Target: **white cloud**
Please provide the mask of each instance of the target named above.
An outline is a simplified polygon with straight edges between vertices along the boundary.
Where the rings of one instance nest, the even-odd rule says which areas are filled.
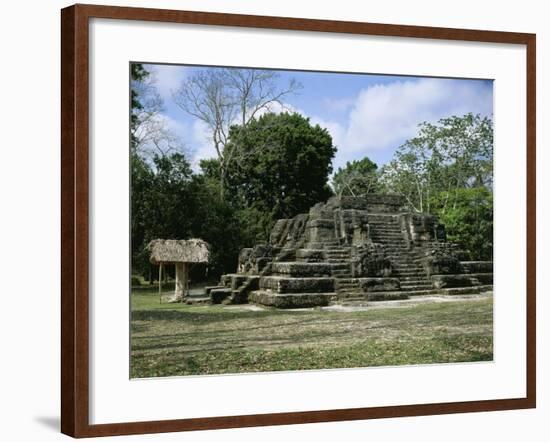
[[[441,118],[453,115],[462,115],[469,112],[491,115],[492,109],[492,95],[491,90],[478,83],[455,80],[431,79],[420,79],[373,86],[361,91],[350,113],[344,148],[352,152],[392,149],[417,133],[418,124],[425,121],[434,122]]]
[[[355,97],[346,97],[344,98],[340,98],[336,99],[332,98],[325,98],[323,101],[323,105],[328,111],[335,112],[343,112],[348,111],[350,107],[354,105],[355,101]]]
[[[172,91],[177,89],[185,78],[186,74],[186,67],[182,66],[168,65],[162,65],[152,65],[147,68],[151,70],[155,80],[155,87],[165,102],[172,99]]]

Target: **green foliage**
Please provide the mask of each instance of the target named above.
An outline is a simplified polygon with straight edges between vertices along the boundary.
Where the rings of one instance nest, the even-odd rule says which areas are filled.
[[[378,181],[377,165],[365,156],[362,160],[347,162],[345,168],[339,168],[333,178],[333,185],[335,192],[339,195],[361,196],[370,193],[374,193],[378,192],[380,187]]]
[[[141,101],[138,93],[135,87],[131,87],[131,126],[134,127],[138,124],[138,119],[136,111],[143,109],[143,105]],[[150,75],[148,71],[145,69],[141,63],[131,63],[130,68],[130,76],[132,83],[142,81]],[[132,136],[132,144],[135,144],[135,140]],[[135,131],[131,131],[132,133]]]
[[[431,212],[430,202],[433,195],[446,191],[444,206],[455,204],[457,189],[479,186],[492,187],[493,140],[492,119],[469,113],[461,117],[455,116],[439,120],[438,124],[422,123],[419,127],[419,134],[398,148],[392,161],[382,169],[382,180],[386,189],[405,195],[411,208],[419,212]]]
[[[132,256],[134,269],[143,274],[149,273],[148,254],[144,247],[153,239],[159,238],[172,239],[187,239],[191,232],[192,221],[188,214],[196,204],[195,198],[191,189],[191,170],[189,164],[182,155],[178,153],[163,157],[155,156],[152,165],[135,153],[132,153],[132,192],[131,197],[132,209],[131,220]]]
[[[200,238],[211,244],[211,259],[208,266],[210,275],[216,277],[227,272],[232,272],[236,270],[238,254],[243,247],[248,243],[241,220],[233,206],[228,201],[220,199],[219,192],[219,180],[202,175],[194,175],[192,183],[192,191],[196,201],[193,207],[179,207],[192,221],[191,236]]]
[[[336,151],[330,135],[327,130],[310,124],[309,119],[297,114],[284,113],[280,114],[267,113],[256,119],[252,119],[246,127],[232,126],[230,133],[230,142],[227,147],[238,160],[230,171],[229,184],[233,194],[237,196],[245,207],[251,207],[263,213],[269,213],[270,219],[289,218],[306,211],[317,202],[326,200],[330,196],[331,192],[327,184],[328,177],[332,170],[331,161]]]
[[[454,204],[443,209],[447,195],[445,191],[433,196],[432,206],[446,227],[448,240],[456,243],[469,252],[471,260],[493,260],[493,193],[485,187],[476,187],[474,188],[463,188],[456,191]]]

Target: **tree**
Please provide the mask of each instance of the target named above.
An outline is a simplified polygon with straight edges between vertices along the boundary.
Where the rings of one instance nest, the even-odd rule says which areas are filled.
[[[301,86],[295,81],[291,79],[285,87],[278,87],[279,74],[275,71],[254,69],[220,68],[210,68],[199,70],[183,82],[178,90],[173,93],[174,102],[185,111],[205,124],[209,131],[219,164],[220,198],[224,198],[228,170],[234,162],[240,161],[236,151],[226,149],[229,139],[230,127],[236,124],[246,127],[251,121],[263,112],[270,111],[275,104],[284,108],[284,98],[298,90]]]
[[[347,162],[345,168],[339,168],[335,174],[332,181],[335,194],[342,195],[361,196],[369,193],[373,193],[379,191],[377,165],[366,157],[361,160],[355,160],[351,162]]]
[[[474,187],[472,188],[462,188],[457,190],[454,204],[443,211],[439,210],[447,198],[445,192],[441,192],[433,197],[432,205],[446,227],[447,235],[449,240],[460,245],[464,250],[468,251],[471,260],[493,260],[493,194],[487,187]]]
[[[149,164],[136,154],[131,154],[131,175],[132,179],[131,186],[131,238],[132,272],[136,272],[144,275],[148,275],[149,266],[148,257],[144,247],[150,239],[153,239],[151,234],[150,205],[150,192],[153,186],[154,173]]]
[[[442,192],[444,196],[440,210],[445,211],[449,207],[454,207],[458,201],[458,193],[460,189],[479,186],[492,187],[493,140],[492,119],[469,113],[461,117],[455,116],[439,120],[437,124],[423,122],[419,127],[419,132],[417,136],[407,141],[397,149],[394,159],[382,169],[382,181],[387,190],[404,194],[411,208],[420,212],[426,211],[430,212],[432,197]]]
[[[163,101],[156,88],[154,75],[147,71],[141,63],[131,63],[131,122],[130,127],[132,151],[152,163],[154,155],[163,156],[178,152],[182,153],[184,149],[183,141],[168,127],[166,118],[162,115]]]
[[[145,274],[149,266],[148,261],[148,254],[145,248],[150,241],[157,238],[176,239],[186,239],[193,236],[193,218],[189,215],[195,212],[197,205],[195,194],[191,186],[191,178],[192,174],[189,164],[180,152],[164,156],[155,155],[150,163],[138,155],[132,155],[132,185],[131,200],[132,214],[131,218],[132,264],[133,269]]]
[[[217,178],[213,179],[201,174],[193,175],[191,189],[196,200],[192,210],[185,207],[181,208],[192,221],[191,236],[203,239],[212,245],[208,271],[210,277],[215,278],[225,273],[236,272],[239,251],[245,246],[250,245],[251,241],[247,236],[245,220],[241,219],[237,210],[228,201],[219,199],[219,182]]]
[[[312,126],[308,119],[296,113],[292,114],[286,113],[278,114],[268,113],[250,121],[246,126],[233,126],[230,131],[230,141],[225,148],[229,151],[234,152],[240,159],[239,163],[233,164],[230,170],[228,185],[243,207],[256,210],[269,215],[263,222],[266,231],[271,227],[265,223],[271,223],[278,218],[290,218],[299,213],[307,212],[311,206],[318,202],[325,200],[332,194],[327,182],[332,169],[331,161],[336,151],[329,132],[318,125]]]

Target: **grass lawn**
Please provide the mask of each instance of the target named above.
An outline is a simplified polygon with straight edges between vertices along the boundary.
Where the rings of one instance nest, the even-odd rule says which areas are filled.
[[[422,304],[397,308],[380,308],[351,312],[319,310],[292,311],[276,310],[251,311],[235,306],[193,306],[181,304],[159,304],[158,297],[154,292],[142,293],[132,294],[131,349],[131,377],[149,377],[333,368],[476,361],[489,361],[493,359],[492,318],[492,297],[463,301]]]

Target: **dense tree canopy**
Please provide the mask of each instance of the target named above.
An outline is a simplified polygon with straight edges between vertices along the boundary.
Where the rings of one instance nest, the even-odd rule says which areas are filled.
[[[355,160],[351,162],[347,162],[345,168],[339,168],[334,175],[332,182],[335,192],[339,195],[343,195],[360,196],[369,193],[374,193],[380,190],[378,181],[379,179],[377,171],[378,166],[367,157],[360,160]]]
[[[231,184],[233,189],[241,195],[245,205],[271,214],[272,219],[287,218],[308,210],[312,205],[329,197],[331,192],[327,184],[329,175],[332,170],[331,162],[336,150],[332,143],[332,139],[327,130],[310,124],[309,119],[295,113],[291,114],[286,113],[278,114],[268,113],[248,123],[247,127],[233,126],[230,132],[230,142],[227,148],[238,151],[241,159],[232,170]]]
[[[491,189],[483,187],[461,188],[456,191],[453,204],[444,210],[440,209],[445,206],[447,195],[445,191],[433,196],[432,204],[441,221],[446,227],[448,240],[457,244],[464,250],[468,252],[471,260],[493,260],[493,195]]]
[[[419,127],[419,133],[397,149],[393,160],[382,169],[382,178],[387,189],[405,195],[411,208],[420,212],[429,212],[433,209],[431,204],[433,196],[443,191],[445,197],[438,209],[444,211],[447,207],[456,205],[459,189],[480,186],[492,187],[493,139],[492,119],[477,115],[467,114],[461,117],[457,116],[442,119],[436,124],[423,122]]]

